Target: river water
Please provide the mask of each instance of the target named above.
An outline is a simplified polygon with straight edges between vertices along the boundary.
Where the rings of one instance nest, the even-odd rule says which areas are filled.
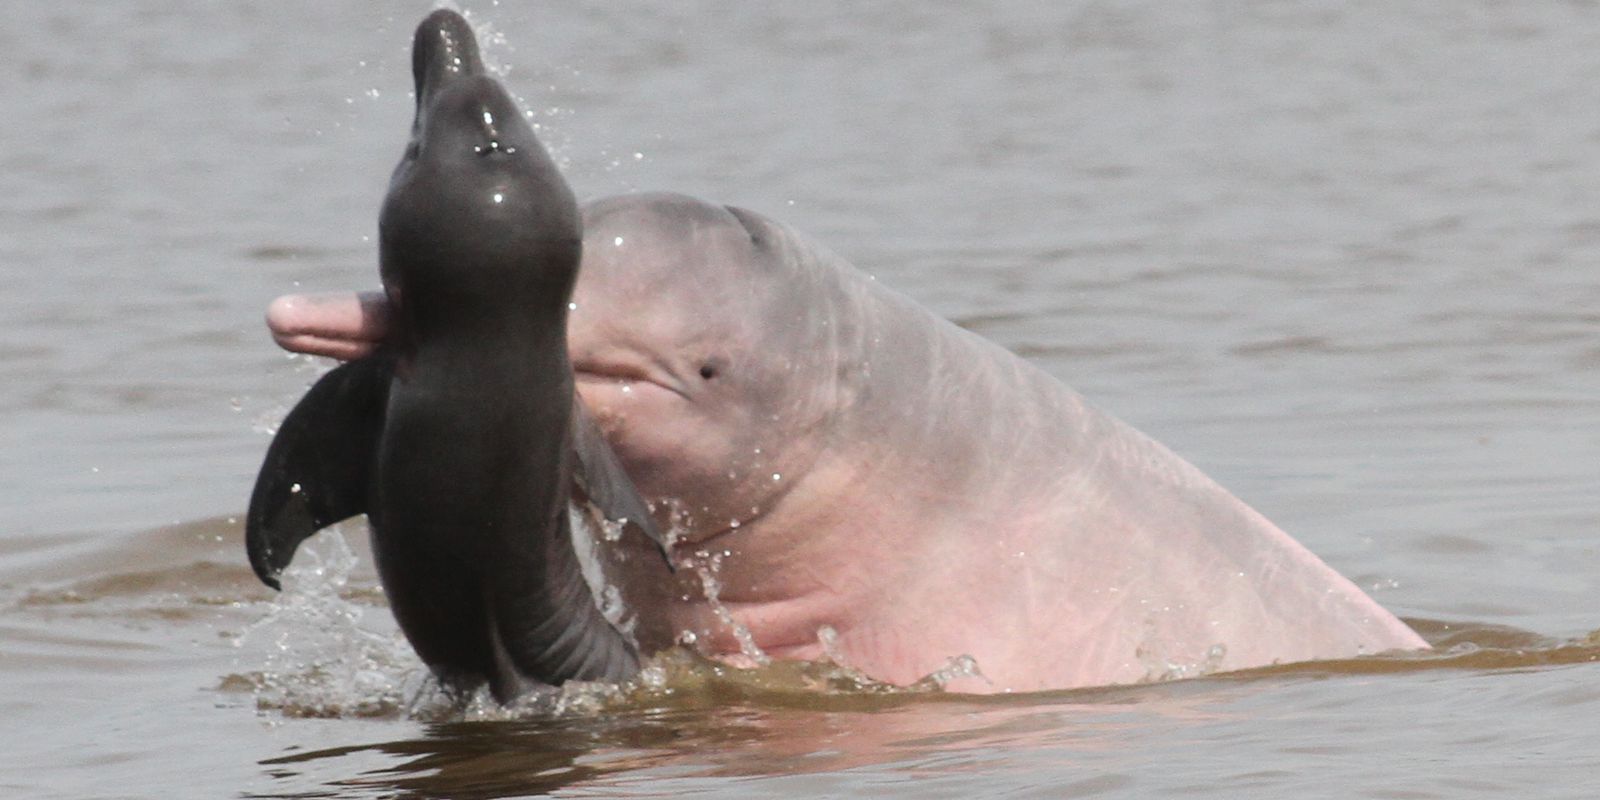
[[[815,672],[744,675],[667,662],[667,686],[611,698],[573,692],[560,710],[442,713],[388,616],[355,527],[318,541],[282,597],[249,576],[237,522],[272,427],[324,365],[278,353],[259,322],[266,302],[284,291],[373,287],[376,209],[409,125],[409,37],[424,2],[109,0],[93,3],[8,3],[0,27],[0,276],[0,795],[27,798],[680,796],[1594,797],[1600,786],[1600,428],[1600,9],[1594,2],[994,2],[990,3],[470,2],[465,7],[495,33],[488,52],[532,110],[580,196],[668,188],[763,211],[804,229],[893,287],[1029,358],[1195,462],[1437,642],[1444,656],[1325,664],[1138,687],[984,699],[881,693]]]

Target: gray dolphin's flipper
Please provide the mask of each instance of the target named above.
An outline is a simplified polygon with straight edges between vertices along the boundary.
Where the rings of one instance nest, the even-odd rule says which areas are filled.
[[[283,421],[267,453],[252,494],[247,515],[246,540],[249,561],[257,577],[273,589],[281,588],[278,577],[291,561],[298,544],[321,529],[367,510],[371,469],[381,429],[392,368],[389,357],[375,356],[344,364],[320,378]]]
[[[640,496],[596,423],[581,402],[574,402],[572,418],[572,440],[576,457],[573,477],[577,488],[609,521],[635,524],[658,548],[670,568],[675,569],[670,556],[668,543],[655,524],[647,504]]]

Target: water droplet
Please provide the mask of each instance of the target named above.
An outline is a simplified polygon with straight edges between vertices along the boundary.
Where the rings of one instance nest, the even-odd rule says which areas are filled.
[[[771,475],[773,481],[776,482],[781,480],[781,474],[776,472]]]
[[[492,197],[494,204],[502,204],[504,199],[503,193],[499,192],[495,192]]]
[[[818,642],[822,647],[826,655],[836,663],[841,663],[838,642],[839,635],[831,625],[824,624],[819,626],[816,633]]]
[[[578,305],[574,302],[569,302],[568,305],[569,311],[577,311]]]
[[[298,483],[293,483],[290,488],[290,492],[293,494],[299,494],[302,490],[302,486]]]
[[[614,246],[621,247],[624,243],[624,237],[620,236],[616,236],[613,241]]]

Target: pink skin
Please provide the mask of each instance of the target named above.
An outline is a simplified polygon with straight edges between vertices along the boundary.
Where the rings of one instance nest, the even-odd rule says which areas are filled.
[[[698,575],[713,566],[722,608],[766,655],[783,658],[836,658],[880,680],[907,685],[968,654],[984,675],[951,682],[955,691],[1021,691],[1133,682],[1175,675],[1427,647],[1420,637],[1268,521],[1158,443],[1086,404],[1078,394],[1009,352],[938,318],[777,223],[674,195],[637,195],[597,202],[585,210],[585,254],[569,322],[569,345],[580,393],[643,494],[677,533],[676,558],[701,567],[670,576],[658,561],[615,552],[608,569],[638,615],[640,644],[653,651],[691,631],[702,653],[748,663],[736,632],[701,591]],[[287,349],[347,359],[369,353],[386,335],[382,294],[280,297],[268,312],[272,335]]]
[[[341,360],[352,360],[370,354],[388,333],[388,305],[383,291],[356,294],[290,295],[279,297],[269,305],[266,316],[269,329],[278,345],[289,351],[324,356]]]

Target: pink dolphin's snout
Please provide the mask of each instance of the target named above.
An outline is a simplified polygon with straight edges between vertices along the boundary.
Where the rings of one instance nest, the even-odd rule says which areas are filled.
[[[357,359],[372,353],[388,333],[388,304],[383,292],[343,293],[280,296],[267,308],[266,321],[275,341],[286,350],[347,360]]]

